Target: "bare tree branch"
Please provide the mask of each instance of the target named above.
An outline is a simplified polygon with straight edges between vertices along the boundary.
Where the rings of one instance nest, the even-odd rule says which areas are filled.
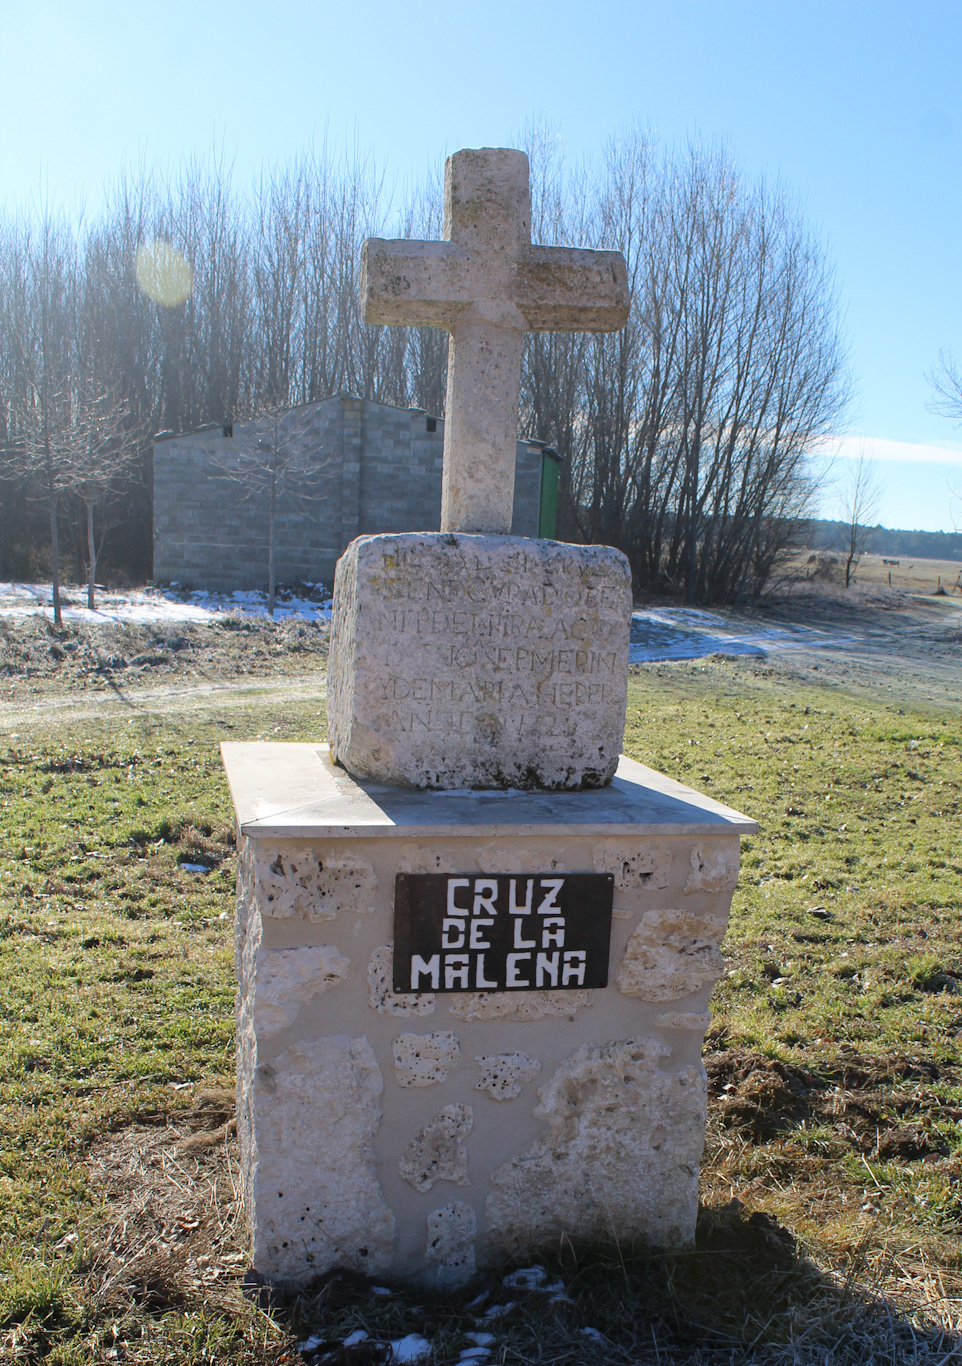
[[[846,526],[845,588],[849,587],[856,574],[859,562],[869,543],[880,504],[882,490],[876,463],[861,449],[857,459],[843,477],[840,501],[843,521]]]
[[[950,418],[958,423],[962,423],[962,370],[951,351],[944,350],[939,353],[939,365],[925,376],[934,391],[934,395],[928,406],[931,412]]]

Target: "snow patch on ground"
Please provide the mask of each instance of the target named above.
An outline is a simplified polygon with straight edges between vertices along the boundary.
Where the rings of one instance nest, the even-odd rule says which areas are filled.
[[[631,663],[697,659],[714,654],[764,657],[771,649],[822,648],[846,644],[846,638],[806,627],[767,626],[746,617],[694,608],[654,608],[637,610],[632,614],[629,657]],[[82,624],[158,623],[208,623],[227,616],[267,617],[267,594],[259,591],[236,591],[230,594],[181,590],[176,584],[166,588],[148,588],[118,592],[98,591],[96,611],[86,609],[86,589],[70,585],[62,591],[63,621]],[[53,616],[50,585],[0,581],[0,617]],[[302,595],[279,595],[275,608],[275,620],[331,621],[332,603],[326,587],[319,585],[302,585]]]
[[[405,1363],[416,1362],[430,1355],[432,1350],[431,1343],[418,1334],[410,1334],[400,1339],[389,1343],[392,1363]]]
[[[188,592],[173,585],[169,588],[148,588],[123,592],[97,591],[97,608],[93,612],[86,607],[86,588],[72,586],[64,588],[61,595],[62,615],[65,622],[96,624],[184,622],[202,624],[229,615],[267,617],[267,594],[259,591],[236,591],[230,594],[216,594],[202,590]],[[40,615],[53,620],[51,585],[8,582],[0,582],[0,617],[19,617]],[[310,596],[278,595],[274,617],[278,621],[294,618],[312,622],[330,621],[332,609],[330,595],[323,585],[304,584],[303,588]]]
[[[770,650],[790,648],[825,648],[846,643],[844,638],[808,628],[784,626],[767,626],[749,619],[698,608],[653,608],[635,611],[632,615],[629,654],[629,663],[698,659],[714,654],[764,657]]]

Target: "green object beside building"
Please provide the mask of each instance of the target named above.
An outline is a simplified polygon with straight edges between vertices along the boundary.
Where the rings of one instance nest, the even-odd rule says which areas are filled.
[[[559,474],[561,459],[557,452],[547,446],[542,449],[542,458],[538,536],[543,539],[556,539],[559,484]]]

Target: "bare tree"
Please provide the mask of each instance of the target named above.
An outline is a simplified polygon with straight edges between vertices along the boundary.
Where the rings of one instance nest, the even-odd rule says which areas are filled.
[[[315,507],[320,497],[324,466],[310,437],[314,405],[292,409],[282,406],[262,410],[246,424],[235,426],[225,454],[212,458],[218,475],[236,485],[240,501],[254,503],[263,515],[266,528],[268,614],[274,617],[277,591],[276,555],[281,517],[293,515],[305,520],[316,516]]]
[[[944,350],[940,352],[938,367],[925,376],[935,392],[929,406],[931,411],[954,420],[958,424],[962,424],[962,371],[952,352]],[[962,480],[949,485],[950,503],[954,525],[958,531],[961,523],[955,512],[956,507],[962,504]]]
[[[877,518],[881,495],[881,486],[875,463],[862,449],[853,465],[844,474],[840,492],[842,519],[846,527],[845,562],[845,588],[849,587],[856,574],[859,562],[866,550],[872,534],[872,525]]]
[[[117,492],[118,481],[137,454],[139,433],[131,429],[129,415],[124,405],[108,390],[95,390],[89,383],[75,395],[74,404],[76,415],[72,432],[71,474],[67,486],[77,494],[84,508],[87,580],[87,606],[92,611],[96,609],[96,588],[97,566],[104,530],[98,543],[95,533],[95,513],[103,511],[111,495]]]
[[[931,411],[962,424],[962,371],[951,350],[940,351],[938,366],[925,376],[935,392],[929,406]]]
[[[87,556],[87,605],[92,611],[96,608],[95,587],[99,545],[95,533],[95,511],[102,506],[115,485],[116,476],[127,466],[135,451],[135,437],[128,429],[126,411],[107,392],[95,390],[89,382],[68,380],[57,388],[33,389],[17,412],[21,471],[28,477],[35,476],[45,491],[49,511],[52,553],[52,593],[55,625],[62,625],[60,581],[60,542],[58,521],[61,498],[74,493],[84,509],[84,528]]]
[[[55,625],[62,626],[59,511],[62,494],[71,487],[76,424],[81,420],[71,379],[74,357],[77,276],[75,247],[70,233],[64,224],[45,213],[36,237],[26,230],[17,235],[13,266],[7,273],[18,302],[11,329],[11,347],[16,378],[8,409],[8,463],[13,463],[22,475],[39,486],[47,507],[51,552],[52,599]]]
[[[598,162],[566,167],[552,138],[531,134],[533,229],[536,240],[621,248],[626,255],[633,295],[628,327],[617,335],[535,334],[526,343],[522,398],[522,427],[562,453],[561,535],[616,544],[630,556],[637,588],[681,593],[691,600],[731,600],[762,585],[790,543],[813,491],[807,451],[835,428],[847,391],[834,284],[824,253],[786,194],[745,180],[727,149],[702,146],[667,153],[645,132],[635,131],[613,143]],[[443,413],[447,340],[437,330],[366,327],[359,316],[357,288],[360,243],[367,235],[438,237],[441,196],[437,176],[400,197],[362,155],[331,156],[325,147],[283,170],[269,169],[249,193],[238,189],[224,163],[194,164],[169,181],[156,174],[127,175],[114,186],[100,222],[52,233],[52,259],[43,265],[44,230],[0,220],[0,390],[7,451],[22,451],[26,430],[61,391],[65,376],[90,375],[126,409],[128,429],[144,434],[137,452],[117,478],[128,514],[107,540],[108,553],[149,570],[151,432],[220,424],[341,393]],[[190,290],[154,298],[138,286],[135,264],[140,252],[183,261]],[[20,461],[3,490],[8,510],[39,489],[39,466],[27,478]],[[55,285],[57,251],[70,278],[61,298],[37,288],[36,272]],[[267,496],[270,439],[257,455],[262,498]]]
[[[661,153],[648,135],[637,131],[609,147],[601,170],[560,176],[549,167],[541,173],[549,190],[535,200],[535,220],[543,238],[620,248],[626,257],[632,294],[631,315],[622,333],[586,339],[532,337],[527,344],[522,409],[532,431],[567,456],[561,520],[568,536],[617,544],[630,557],[637,587],[682,593],[690,600],[732,600],[761,586],[790,545],[811,502],[813,479],[807,452],[832,430],[845,403],[847,377],[838,328],[836,290],[822,251],[785,194],[744,182],[727,150],[692,146],[682,155]]]

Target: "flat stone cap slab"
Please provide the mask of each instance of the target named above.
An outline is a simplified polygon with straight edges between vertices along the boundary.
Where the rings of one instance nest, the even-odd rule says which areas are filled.
[[[632,579],[626,557],[615,548],[483,534],[418,533],[359,537],[348,548],[337,564],[328,684],[328,731],[333,755],[353,776],[409,786],[441,789],[510,787],[558,790],[605,786],[615,772],[625,724]]]
[[[226,743],[220,746],[241,834],[249,837],[310,839],[439,836],[522,836],[555,830],[561,838],[567,835],[749,835],[758,831],[756,822],[721,803],[623,755],[612,783],[605,788],[572,792],[477,790],[430,792],[395,787],[366,780],[356,780],[332,762],[328,746],[299,743]]]

